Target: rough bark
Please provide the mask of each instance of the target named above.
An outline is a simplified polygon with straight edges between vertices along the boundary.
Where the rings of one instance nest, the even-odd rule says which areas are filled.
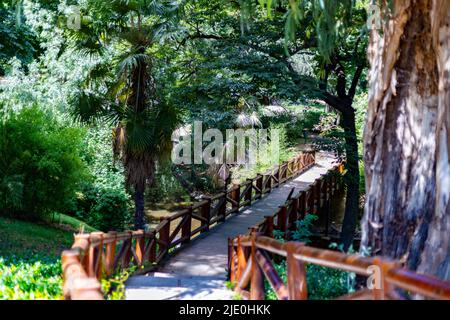
[[[431,27],[433,38],[433,46],[437,54],[436,58],[437,62],[439,81],[439,87],[437,113],[436,144],[436,205],[434,213],[429,229],[428,239],[423,252],[421,263],[418,268],[421,272],[434,274],[445,279],[450,279],[450,162],[450,53],[450,1],[434,1],[431,12]]]
[[[450,64],[448,53],[449,45],[449,0],[395,0],[393,12],[384,22],[382,32],[372,30],[369,51],[369,59],[371,64],[369,106],[364,138],[366,178],[366,204],[362,227],[362,247],[373,253],[403,260],[409,268],[437,275],[449,279],[449,237],[450,233],[449,206],[450,179],[449,168],[449,84],[448,80]]]

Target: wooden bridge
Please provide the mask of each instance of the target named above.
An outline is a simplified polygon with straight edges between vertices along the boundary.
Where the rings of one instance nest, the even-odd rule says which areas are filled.
[[[369,266],[380,266],[383,290],[364,290],[346,298],[351,299],[364,298],[389,299],[402,298],[393,291],[394,286],[432,298],[450,298],[450,284],[431,277],[416,274],[403,269],[397,263],[378,258],[363,258],[326,250],[310,248],[298,243],[281,243],[271,239],[274,230],[286,233],[294,227],[296,221],[309,213],[316,213],[327,205],[341,184],[342,165],[336,163],[332,157],[323,155],[316,158],[315,153],[301,153],[293,159],[240,185],[236,185],[228,191],[205,200],[162,220],[157,227],[149,232],[137,231],[82,234],[76,235],[72,249],[62,253],[62,263],[64,274],[64,294],[67,299],[103,299],[98,278],[108,277],[116,270],[126,268],[132,263],[142,268],[140,274],[132,277],[126,284],[126,295],[128,299],[232,299],[233,293],[225,287],[226,277],[237,284],[236,290],[245,299],[264,299],[264,276],[269,282],[280,299],[307,299],[305,262],[367,275]],[[284,284],[273,268],[271,258],[275,255],[287,257],[288,283]],[[158,272],[146,273],[142,271],[152,269]],[[250,233],[252,236],[237,236]]]

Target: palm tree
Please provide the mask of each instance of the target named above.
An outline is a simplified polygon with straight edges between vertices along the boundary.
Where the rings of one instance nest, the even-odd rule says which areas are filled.
[[[92,70],[82,88],[74,97],[73,102],[75,115],[80,120],[88,123],[100,119],[106,119],[113,123],[113,148],[115,156],[122,159],[125,170],[127,187],[134,193],[135,211],[134,225],[137,230],[145,228],[144,207],[144,197],[146,186],[153,184],[157,164],[168,159],[172,147],[171,136],[178,124],[178,116],[175,107],[168,105],[157,90],[153,74],[154,54],[157,46],[175,34],[178,8],[173,2],[152,0],[112,0],[106,1],[88,0],[82,12],[89,12],[89,17],[83,16],[81,29],[73,31],[68,30],[77,49],[88,57],[101,60]]]

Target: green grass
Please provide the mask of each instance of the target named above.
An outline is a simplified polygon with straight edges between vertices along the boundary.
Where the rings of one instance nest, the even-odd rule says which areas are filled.
[[[73,242],[73,236],[74,232],[68,230],[64,230],[44,223],[36,223],[0,217],[0,257],[17,256],[22,257],[31,256],[35,254],[47,257],[58,257],[63,250],[70,248]]]
[[[46,219],[46,222],[50,223],[61,229],[65,229],[79,233],[80,232],[89,233],[93,232],[98,231],[98,230],[88,225],[84,222],[80,220],[73,217],[62,214],[56,213],[55,214],[51,216]]]

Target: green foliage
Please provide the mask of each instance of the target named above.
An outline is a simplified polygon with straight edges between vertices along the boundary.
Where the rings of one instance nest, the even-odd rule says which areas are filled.
[[[347,28],[351,27],[355,24],[354,19],[355,15],[362,15],[365,23],[366,17],[364,8],[368,2],[367,0],[360,0],[356,1],[350,0],[336,0],[332,1],[314,0],[294,0],[290,1],[276,0],[260,0],[259,3],[266,11],[269,18],[271,19],[275,8],[286,10],[285,35],[286,42],[294,41],[300,31],[309,39],[316,39],[318,49],[324,61],[330,62],[332,56],[342,40],[348,36]],[[248,10],[248,5],[243,6],[243,11]],[[247,4],[251,1],[243,1]]]
[[[104,232],[113,231],[122,231],[130,228],[132,215],[129,206],[129,197],[121,191],[117,192],[112,188],[102,188],[95,185],[91,185],[87,184],[78,195],[78,196],[75,200],[75,216],[92,226]]]
[[[125,183],[123,172],[123,167],[121,163],[114,163],[111,142],[111,135],[110,130],[93,127],[89,129],[83,144],[83,160],[87,164],[91,178],[84,181],[79,191],[73,199],[70,213],[96,228],[105,232],[110,231],[121,231],[130,227],[132,217],[131,212],[131,199],[124,187]]]
[[[368,105],[368,94],[367,92],[363,92],[355,96],[355,99],[353,105],[354,110],[355,108],[356,118],[356,122],[355,120],[356,125],[357,135],[359,143],[359,149],[361,154],[362,152],[362,145],[364,129],[365,122]]]
[[[125,282],[133,272],[135,272],[137,268],[135,266],[131,266],[126,270],[121,270],[116,272],[111,276],[107,279],[101,279],[101,289],[105,296],[105,299],[110,300],[125,300]]]
[[[9,60],[14,57],[19,60],[24,64],[29,64],[39,51],[35,35],[29,27],[23,23],[18,24],[18,20],[23,18],[21,14],[17,12],[15,8],[5,3],[0,3],[0,21],[3,21],[0,25],[0,76],[3,76],[10,69]]]
[[[296,221],[296,230],[292,231],[289,231],[288,236],[289,239],[307,244],[310,243],[310,238],[312,235],[311,228],[316,220],[318,220],[317,216],[313,214],[306,214],[304,219]],[[274,230],[274,238],[280,241],[284,242],[286,234],[278,230]]]
[[[351,293],[353,290],[353,285],[355,276],[354,274],[330,268],[314,265],[308,265],[307,268],[308,298],[312,300],[324,300],[336,298],[343,295]]]
[[[304,219],[303,219],[296,221],[296,230],[292,232],[290,238],[295,241],[301,242],[306,244],[310,243],[310,238],[312,235],[311,228],[313,225],[314,221],[318,220],[318,216],[311,214],[307,214]]]
[[[314,265],[307,265],[306,268],[307,279],[308,297],[309,300],[326,300],[333,299],[352,292],[353,290],[353,284],[355,275],[342,271],[330,268]],[[287,279],[286,266],[286,260],[280,263],[275,265],[275,269],[283,281],[286,283]],[[266,300],[277,300],[275,292],[270,286],[268,282],[266,282]]]
[[[13,256],[6,258],[0,257],[0,300],[19,300],[42,299],[62,299],[62,280],[61,276],[62,272],[60,262],[56,259],[34,256],[24,259],[22,257]]]
[[[33,218],[56,211],[64,212],[66,204],[74,194],[86,173],[80,154],[83,131],[77,128],[63,127],[57,123],[51,114],[42,112],[36,107],[26,108],[15,114],[10,113],[8,118],[0,124],[0,130],[1,136],[0,145],[2,157],[0,164],[0,200],[2,204],[0,213],[4,215],[13,215],[22,217]]]
[[[363,154],[363,142],[362,144],[363,139],[364,127],[366,118],[366,114],[368,106],[368,92],[363,92],[356,96],[353,106],[356,112],[356,127],[358,140],[358,144],[359,154]],[[363,197],[365,194],[365,181],[364,162],[361,158],[359,162],[360,178],[359,185],[360,193]],[[361,206],[365,205],[361,202]]]

